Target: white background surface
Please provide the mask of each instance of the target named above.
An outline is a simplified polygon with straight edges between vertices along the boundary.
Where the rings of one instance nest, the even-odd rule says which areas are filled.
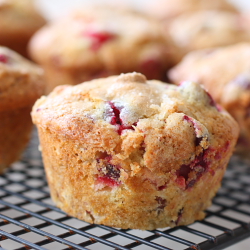
[[[37,4],[38,7],[45,16],[49,19],[53,19],[57,17],[65,14],[73,9],[83,6],[87,4],[113,2],[111,3],[131,4],[137,7],[138,8],[144,4],[149,1],[156,1],[154,0],[36,0]],[[227,0],[233,3],[240,8],[245,11],[250,9],[250,0]]]
[[[56,18],[65,14],[72,10],[80,7],[85,5],[85,4],[102,2],[103,3],[112,1],[113,2],[121,2],[123,1],[107,0],[35,0],[37,1],[37,5],[38,7],[44,15],[45,16],[50,20]],[[250,239],[245,239],[247,240],[242,241],[239,243],[228,248],[225,249],[227,250],[246,250],[250,249]],[[238,6],[243,10],[246,11],[250,10],[250,0],[229,0],[234,3]],[[137,7],[141,7],[139,6],[149,0],[124,0],[124,4],[130,3],[134,4]]]

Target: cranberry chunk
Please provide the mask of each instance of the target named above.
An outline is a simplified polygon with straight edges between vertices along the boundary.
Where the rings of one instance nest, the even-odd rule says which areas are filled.
[[[183,212],[184,208],[183,208],[179,210],[178,213],[178,217],[176,221],[175,222],[176,225],[178,225],[181,219]]]
[[[195,141],[195,145],[198,146],[202,140],[203,138],[202,136],[198,136],[198,135],[201,130],[201,128],[194,119],[186,115],[184,115],[183,119],[190,123],[191,123],[195,130],[196,137]]]
[[[112,110],[112,112],[107,115],[111,116],[110,121],[111,124],[117,126],[117,131],[120,136],[124,130],[134,130],[133,126],[137,126],[135,122],[132,127],[131,125],[125,125],[122,120],[120,116],[120,115],[122,108],[122,107],[120,108],[116,107],[114,103],[113,102],[109,102],[109,104]]]
[[[167,185],[163,185],[158,187],[158,191],[162,191],[162,190],[166,189]]]
[[[180,169],[178,170],[177,171],[177,176],[180,177],[180,176],[184,178],[186,181],[188,178],[188,176],[191,171],[192,171],[191,166],[192,165],[181,165]]]
[[[215,159],[218,160],[222,159],[223,158],[225,154],[228,150],[230,147],[230,143],[228,140],[223,147],[217,150],[216,154],[215,155]]]
[[[8,57],[6,55],[2,54],[0,54],[0,62],[5,63],[9,62],[8,61]]]
[[[109,41],[115,38],[116,36],[116,35],[106,31],[95,31],[89,30],[84,33],[85,36],[90,38],[92,39],[92,43],[91,48],[93,50],[98,50],[102,45],[108,41]]]
[[[117,180],[118,178],[119,180],[120,175],[120,171],[119,167],[116,166],[111,164],[107,164],[103,169],[102,167],[102,171],[105,175],[107,177],[111,179]]]
[[[119,186],[121,183],[119,179],[120,177],[120,166],[111,164],[110,161],[112,160],[112,156],[108,155],[107,155],[102,158],[98,158],[97,161],[97,163],[101,165],[98,170],[99,171],[99,175],[96,182],[104,184],[106,186],[112,187],[117,186]]]
[[[97,179],[97,183],[100,183],[106,185],[104,186],[112,187],[116,187],[120,185],[120,182],[114,180],[109,178],[109,177],[104,176],[102,177],[98,177]]]
[[[207,172],[209,168],[209,163],[206,158],[206,153],[207,149],[200,154],[188,165],[181,165],[180,169],[176,171],[177,179],[177,183],[183,188],[187,189],[193,187],[198,180],[199,180],[203,173]],[[192,176],[192,178],[190,178],[190,174],[193,173]],[[185,181],[185,186],[184,183],[184,179]]]
[[[156,200],[159,205],[157,208],[157,210],[163,210],[166,206],[166,202],[167,204],[166,199],[156,196],[155,200]]]
[[[211,95],[211,94],[206,91],[207,95],[209,99],[209,102],[210,106],[214,107],[218,110],[217,111],[221,112],[222,110],[222,108],[216,103]]]

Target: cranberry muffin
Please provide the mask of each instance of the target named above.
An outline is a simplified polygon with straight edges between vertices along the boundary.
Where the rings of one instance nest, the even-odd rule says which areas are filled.
[[[58,207],[73,216],[91,223],[95,223],[122,228],[147,229],[153,229],[161,227],[185,225],[204,218],[204,210],[211,204],[211,200],[218,189],[229,159],[233,151],[238,135],[238,125],[228,113],[218,109],[208,93],[197,84],[190,82],[186,82],[179,86],[165,84],[157,80],[147,81],[144,75],[137,73],[129,73],[102,79],[98,79],[75,86],[59,86],[47,97],[43,97],[37,101],[33,108],[32,115],[33,121],[38,128],[44,164],[52,198]]]
[[[238,14],[224,11],[209,10],[211,11],[198,11],[194,13],[190,13],[184,14],[179,16],[175,19],[169,24],[169,31],[172,38],[176,45],[182,49],[184,53],[194,50],[207,48],[219,46],[224,46],[233,44],[244,41],[246,42],[250,41],[250,33],[244,26],[244,21],[242,16]]]
[[[239,123],[241,131],[238,146],[238,151],[249,156],[250,144],[250,43],[242,43],[222,48],[216,48],[191,52],[175,67],[169,72],[170,79],[177,84],[185,80],[191,80],[196,81],[203,85],[211,94],[215,100],[217,102],[227,110],[236,120]]]
[[[231,12],[235,13],[238,12],[237,8],[225,0],[156,0],[154,1],[149,1],[142,7],[145,12],[154,17],[161,20],[167,20],[167,21],[171,20],[179,15],[186,13],[199,11],[202,10],[222,10]]]
[[[0,122],[0,173],[2,173],[8,165],[17,160],[28,142],[32,128],[33,127],[30,115],[31,109],[35,101],[43,94],[44,86],[42,69],[25,59],[16,53],[4,47],[0,47]]]
[[[8,47],[12,49],[25,56],[27,56],[27,50],[26,52],[28,42],[30,38],[34,33],[36,31],[44,25],[45,21],[43,17],[37,12],[35,8],[32,0],[1,0],[0,3],[0,45]]]
[[[165,79],[166,75],[165,70],[169,68],[176,61],[175,56],[178,54],[170,39],[166,38],[164,29],[157,21],[129,10],[114,9],[106,7],[93,9],[90,7],[84,10],[75,12],[64,18],[56,21],[46,26],[36,33],[32,39],[30,45],[30,56],[45,69],[47,84],[47,92],[50,92],[56,85],[71,84],[77,84],[87,80],[112,75],[134,71],[138,71],[143,73],[150,79]]]

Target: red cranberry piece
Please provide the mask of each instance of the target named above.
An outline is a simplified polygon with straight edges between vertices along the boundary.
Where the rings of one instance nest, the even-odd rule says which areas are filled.
[[[192,165],[181,165],[181,166],[179,170],[178,169],[176,173],[179,178],[179,176],[183,177],[186,181],[188,178],[188,176],[191,171],[192,171],[191,166]]]
[[[107,164],[105,167],[105,176],[111,179],[114,179],[115,180],[119,179],[120,175],[120,171],[119,167],[116,166],[111,164]]]
[[[163,185],[158,187],[158,191],[162,191],[162,190],[166,189],[167,185]]]
[[[216,103],[213,98],[210,94],[210,92],[209,94],[206,90],[207,95],[209,98],[209,102],[210,106],[214,107],[218,110],[217,111],[221,112],[222,110],[222,108],[218,105]]]
[[[207,149],[200,154],[188,165],[182,165],[179,170],[176,171],[177,178],[177,182],[181,187],[182,189],[183,187],[186,189],[193,187],[198,180],[199,180],[203,173],[205,173],[209,168],[209,162],[207,162],[206,155]],[[194,178],[190,180],[189,177],[190,172],[195,173],[195,177]],[[184,179],[185,181],[185,185],[183,185]],[[182,182],[179,181],[182,180]]]
[[[109,163],[110,163],[111,159],[112,161],[112,156],[108,154],[106,153],[108,152],[101,152],[98,154],[97,163],[100,163],[100,160],[104,160]]]
[[[195,130],[196,137],[195,141],[195,145],[198,146],[202,140],[204,138],[202,137],[197,137],[198,131],[201,130],[200,126],[190,117],[186,115],[184,115],[183,119],[190,123],[191,123]]]
[[[106,42],[112,40],[116,37],[116,35],[106,31],[93,31],[89,30],[84,33],[84,35],[92,39],[92,43],[91,48],[93,50],[97,50]]]
[[[5,63],[9,62],[8,61],[8,57],[6,55],[2,54],[0,54],[0,62]]]
[[[176,225],[178,225],[182,216],[184,208],[180,209],[178,213],[178,217],[176,221],[175,222]]]
[[[227,152],[229,148],[230,144],[230,143],[228,140],[223,147],[218,150],[217,151],[215,155],[215,159],[218,160],[222,159],[224,156],[225,152]]]
[[[181,189],[185,189],[186,187],[186,182],[185,178],[179,175],[178,174],[177,172],[178,179],[177,177],[176,182]]]
[[[116,187],[120,185],[120,182],[117,181],[109,178],[110,177],[102,176],[104,177],[99,177],[97,178],[97,182],[100,183],[104,184],[105,186],[112,187]]]
[[[115,186],[119,186],[121,182],[119,181],[120,175],[120,166],[111,164],[110,161],[112,160],[112,156],[108,155],[107,153],[103,153],[98,159],[97,157],[97,163],[99,164],[103,164],[99,169],[100,175],[97,179],[99,183],[102,183],[106,185],[107,186],[113,187]]]
[[[120,109],[116,107],[114,103],[110,102],[109,103],[109,104],[113,112],[110,114],[108,115],[111,115],[111,119],[110,123],[113,125],[116,125],[118,129],[117,130],[118,134],[121,135],[123,131],[128,129],[133,130],[134,130],[133,126],[123,124],[123,122],[120,116],[120,110],[123,108],[120,108]],[[132,124],[135,126],[136,126],[137,123]]]
[[[167,204],[166,199],[156,196],[155,200],[156,200],[159,205],[157,208],[157,209],[162,210],[166,207],[166,202]]]

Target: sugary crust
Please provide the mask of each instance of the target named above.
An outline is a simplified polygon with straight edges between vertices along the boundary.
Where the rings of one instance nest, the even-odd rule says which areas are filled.
[[[0,3],[0,45],[8,47],[26,56],[26,47],[29,40],[33,33],[45,24],[45,20],[42,17],[36,10],[32,0],[1,0]]]
[[[167,20],[172,19],[179,15],[190,12],[194,12],[202,10],[218,10],[227,11],[235,13],[239,11],[235,7],[225,0],[154,0],[156,1],[152,1],[147,4],[145,4],[145,11],[150,15],[152,15],[157,18],[161,20]]]
[[[214,99],[232,115],[240,125],[241,133],[238,148],[242,147],[242,150],[249,152],[250,144],[250,78],[249,74],[250,64],[250,44],[246,43],[240,43],[240,44],[229,46],[224,48],[208,49],[189,53],[182,61],[169,72],[169,76],[171,80],[178,84],[182,81],[187,80],[191,80],[199,82],[210,92]]]
[[[43,70],[34,64],[23,58],[16,53],[4,47],[0,47],[0,78],[1,82],[0,87],[0,91],[1,95],[0,100],[0,111],[3,111],[30,106],[42,95],[44,91]]]
[[[250,34],[248,30],[244,26],[244,20],[239,14],[223,11],[211,11],[204,10],[191,13],[183,14],[174,19],[170,24],[168,24],[171,36],[176,44],[186,52],[193,51],[191,50],[201,49],[219,46],[224,46],[233,44],[244,41],[246,42],[250,41]]]
[[[204,211],[209,205],[219,186],[228,161],[232,153],[238,134],[238,127],[235,121],[224,111],[219,112],[212,102],[208,94],[196,84],[188,82],[179,87],[165,84],[157,81],[147,81],[143,75],[135,73],[131,73],[81,84],[74,87],[68,86],[57,87],[48,97],[44,97],[37,101],[33,108],[32,119],[38,128],[44,162],[52,197],[58,206],[68,213],[91,223],[98,223],[123,228],[153,229],[159,227],[173,226],[187,224],[204,217]]]
[[[165,70],[179,60],[179,55],[170,38],[166,38],[166,32],[158,22],[145,16],[127,10],[125,11],[103,8],[101,9],[97,8],[78,11],[64,18],[46,26],[36,33],[32,39],[29,47],[31,56],[33,59],[44,67],[48,84],[48,89],[52,90],[55,86],[63,84],[74,84],[93,79],[123,73],[137,71],[147,74],[147,77],[151,79],[162,79],[166,77]]]

